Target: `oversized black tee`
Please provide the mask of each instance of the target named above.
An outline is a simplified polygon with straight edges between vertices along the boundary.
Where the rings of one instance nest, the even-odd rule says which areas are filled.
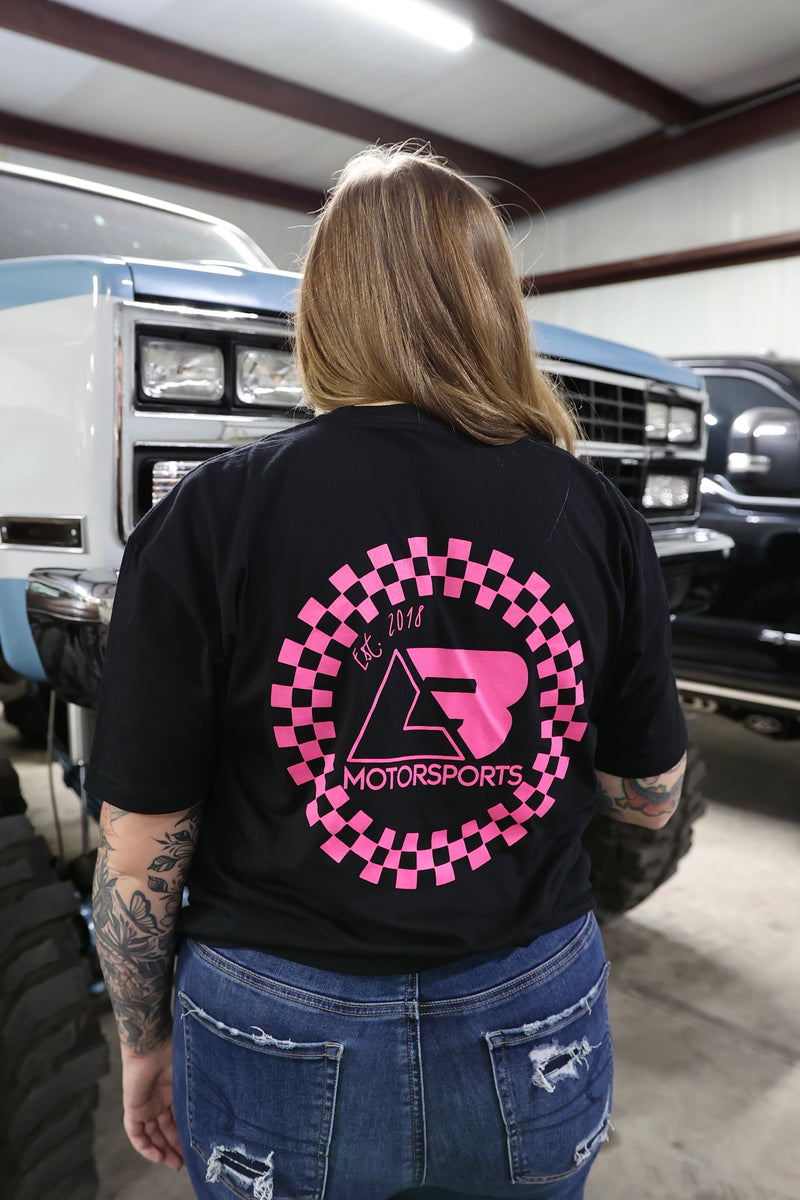
[[[126,811],[167,814],[203,802],[199,839],[179,932],[210,944],[248,946],[329,969],[370,973],[414,970],[532,939],[583,914],[592,904],[581,834],[599,802],[595,768],[620,776],[653,776],[675,765],[685,748],[685,729],[671,672],[668,615],[664,586],[648,526],[603,476],[554,446],[529,438],[498,448],[479,443],[407,405],[347,407],[213,459],[197,468],[138,524],[126,547],[112,618],[98,727],[87,783],[90,793]]]

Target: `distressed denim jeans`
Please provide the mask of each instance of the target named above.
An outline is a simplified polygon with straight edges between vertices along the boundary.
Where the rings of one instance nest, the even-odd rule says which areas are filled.
[[[581,1200],[588,1170],[608,1132],[613,1068],[606,999],[607,964],[595,918],[590,914],[530,944],[409,975],[365,976],[331,973],[247,949],[217,949],[186,941],[179,957],[175,1011],[175,1108],[188,1171],[198,1198],[229,1200],[231,1195],[261,1200],[388,1200],[402,1193],[404,1200],[453,1200],[458,1197]]]

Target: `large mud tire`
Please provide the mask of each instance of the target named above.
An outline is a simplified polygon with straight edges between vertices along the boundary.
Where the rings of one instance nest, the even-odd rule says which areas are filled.
[[[676,813],[663,829],[651,830],[615,821],[600,813],[591,822],[584,837],[584,844],[592,863],[592,884],[599,916],[607,918],[627,912],[643,901],[676,872],[680,860],[688,853],[692,842],[694,822],[707,810],[708,802],[702,786],[705,773],[705,766],[696,747],[690,744],[681,802]]]
[[[3,1200],[94,1200],[98,1189],[93,1157],[93,1111],[97,1103],[97,1082],[109,1069],[109,1056],[88,991],[89,963],[81,953],[76,921],[77,903],[72,883],[58,881],[47,844],[35,832],[25,814],[15,771],[5,762],[0,762],[0,1176]]]

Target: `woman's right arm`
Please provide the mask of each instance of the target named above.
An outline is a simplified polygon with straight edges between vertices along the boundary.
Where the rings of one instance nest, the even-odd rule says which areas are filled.
[[[614,776],[600,771],[597,772],[602,792],[601,807],[606,814],[616,820],[652,829],[659,829],[665,826],[678,807],[686,765],[686,753],[673,768],[657,776],[636,778]]]

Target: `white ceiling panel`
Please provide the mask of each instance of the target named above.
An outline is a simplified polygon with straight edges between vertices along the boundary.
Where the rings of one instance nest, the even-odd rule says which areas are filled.
[[[59,47],[36,41],[0,29],[0,108],[18,111],[22,103],[27,116],[36,117],[53,109],[60,100],[92,75],[97,65],[96,60],[88,56],[68,53]],[[31,86],[32,77],[36,79],[36,87]]]
[[[138,21],[150,28],[153,17],[172,6],[175,0],[86,0],[63,0],[71,7],[79,8],[91,13],[124,23],[134,24]]]
[[[458,138],[540,166],[604,149],[651,131],[658,125],[647,116],[507,50],[478,43],[453,78],[441,77],[427,82],[424,87],[396,93],[390,106],[394,114],[424,126],[435,111],[437,130]],[[389,107],[380,97],[372,97],[373,106],[384,110]]]
[[[800,75],[800,2],[794,0],[645,0],[507,0],[516,7],[702,103],[715,105],[746,93],[776,87]]]
[[[350,156],[363,147],[361,142],[299,122],[69,51],[50,47],[36,40],[0,31],[0,60],[7,55],[27,63],[28,78],[0,76],[0,106],[21,115],[214,163],[250,171],[321,189]],[[60,82],[51,101],[44,103],[38,89],[30,89],[29,79],[40,75],[47,67]]]
[[[651,131],[657,126],[650,118],[511,51],[480,39],[462,53],[449,53],[325,0],[294,0],[290,5],[269,0],[236,0],[225,5],[223,22],[219,0],[151,0],[145,26],[150,33],[274,74],[418,125],[537,165],[557,162],[612,146]],[[138,8],[125,0],[80,0],[71,6],[142,27]]]

